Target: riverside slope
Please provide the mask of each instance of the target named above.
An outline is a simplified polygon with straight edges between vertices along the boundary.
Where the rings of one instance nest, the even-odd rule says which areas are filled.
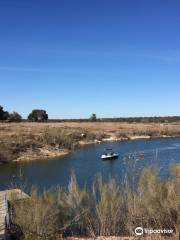
[[[24,122],[22,123],[0,123],[0,162],[20,161],[40,159],[51,158],[64,155],[83,145],[95,143],[99,143],[102,141],[113,141],[133,139],[147,139],[161,137],[175,137],[180,136],[180,123],[163,124],[157,123],[135,123],[101,122],[86,122],[80,123],[76,122],[54,123],[34,123]]]

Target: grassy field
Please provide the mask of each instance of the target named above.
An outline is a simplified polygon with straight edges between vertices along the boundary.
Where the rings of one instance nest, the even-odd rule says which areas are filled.
[[[129,139],[144,138],[176,136],[180,136],[180,123],[163,124],[155,123],[151,123],[147,124],[143,123],[128,123],[106,122],[85,122],[79,123],[75,122],[55,123],[34,123],[24,122],[22,123],[0,123],[0,161],[6,162],[14,160],[30,160],[40,158],[45,159],[43,158],[55,157],[67,153],[84,144],[93,143],[98,141],[113,140],[124,140]]]

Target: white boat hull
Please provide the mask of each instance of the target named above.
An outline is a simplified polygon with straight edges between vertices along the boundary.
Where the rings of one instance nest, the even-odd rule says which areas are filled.
[[[101,156],[102,161],[103,160],[109,160],[114,159],[119,157],[119,154],[111,154],[113,155],[107,154],[108,155],[104,154]]]

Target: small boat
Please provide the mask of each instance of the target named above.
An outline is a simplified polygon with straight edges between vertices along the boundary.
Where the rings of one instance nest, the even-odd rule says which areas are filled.
[[[108,160],[115,159],[119,157],[119,154],[113,152],[112,149],[106,149],[103,155],[101,155],[101,159],[104,160]]]

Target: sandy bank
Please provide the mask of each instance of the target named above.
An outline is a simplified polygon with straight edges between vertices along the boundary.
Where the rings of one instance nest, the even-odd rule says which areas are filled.
[[[41,160],[54,158],[64,156],[68,154],[69,154],[70,151],[64,150],[59,151],[55,150],[50,150],[42,148],[43,149],[39,149],[38,153],[36,150],[36,152],[30,151],[24,153],[19,157],[16,159],[12,161],[14,162],[27,161],[38,160],[36,159],[41,159]]]
[[[70,150],[65,150],[67,149],[61,150],[49,149],[43,148],[39,148],[37,152],[37,149],[34,153],[34,151],[29,151],[22,154],[23,155],[19,157],[12,162],[16,162],[25,161],[30,161],[40,159],[42,160],[65,156],[71,152]],[[130,136],[126,138],[117,138],[112,136],[108,138],[103,138],[102,140],[98,140],[96,139],[93,141],[79,141],[79,146],[82,147],[87,145],[96,144],[100,144],[104,142],[112,142],[133,140],[148,139],[153,139],[158,138],[144,135],[140,136],[139,135],[137,136]],[[172,136],[162,135],[157,137],[160,138],[172,138]]]

